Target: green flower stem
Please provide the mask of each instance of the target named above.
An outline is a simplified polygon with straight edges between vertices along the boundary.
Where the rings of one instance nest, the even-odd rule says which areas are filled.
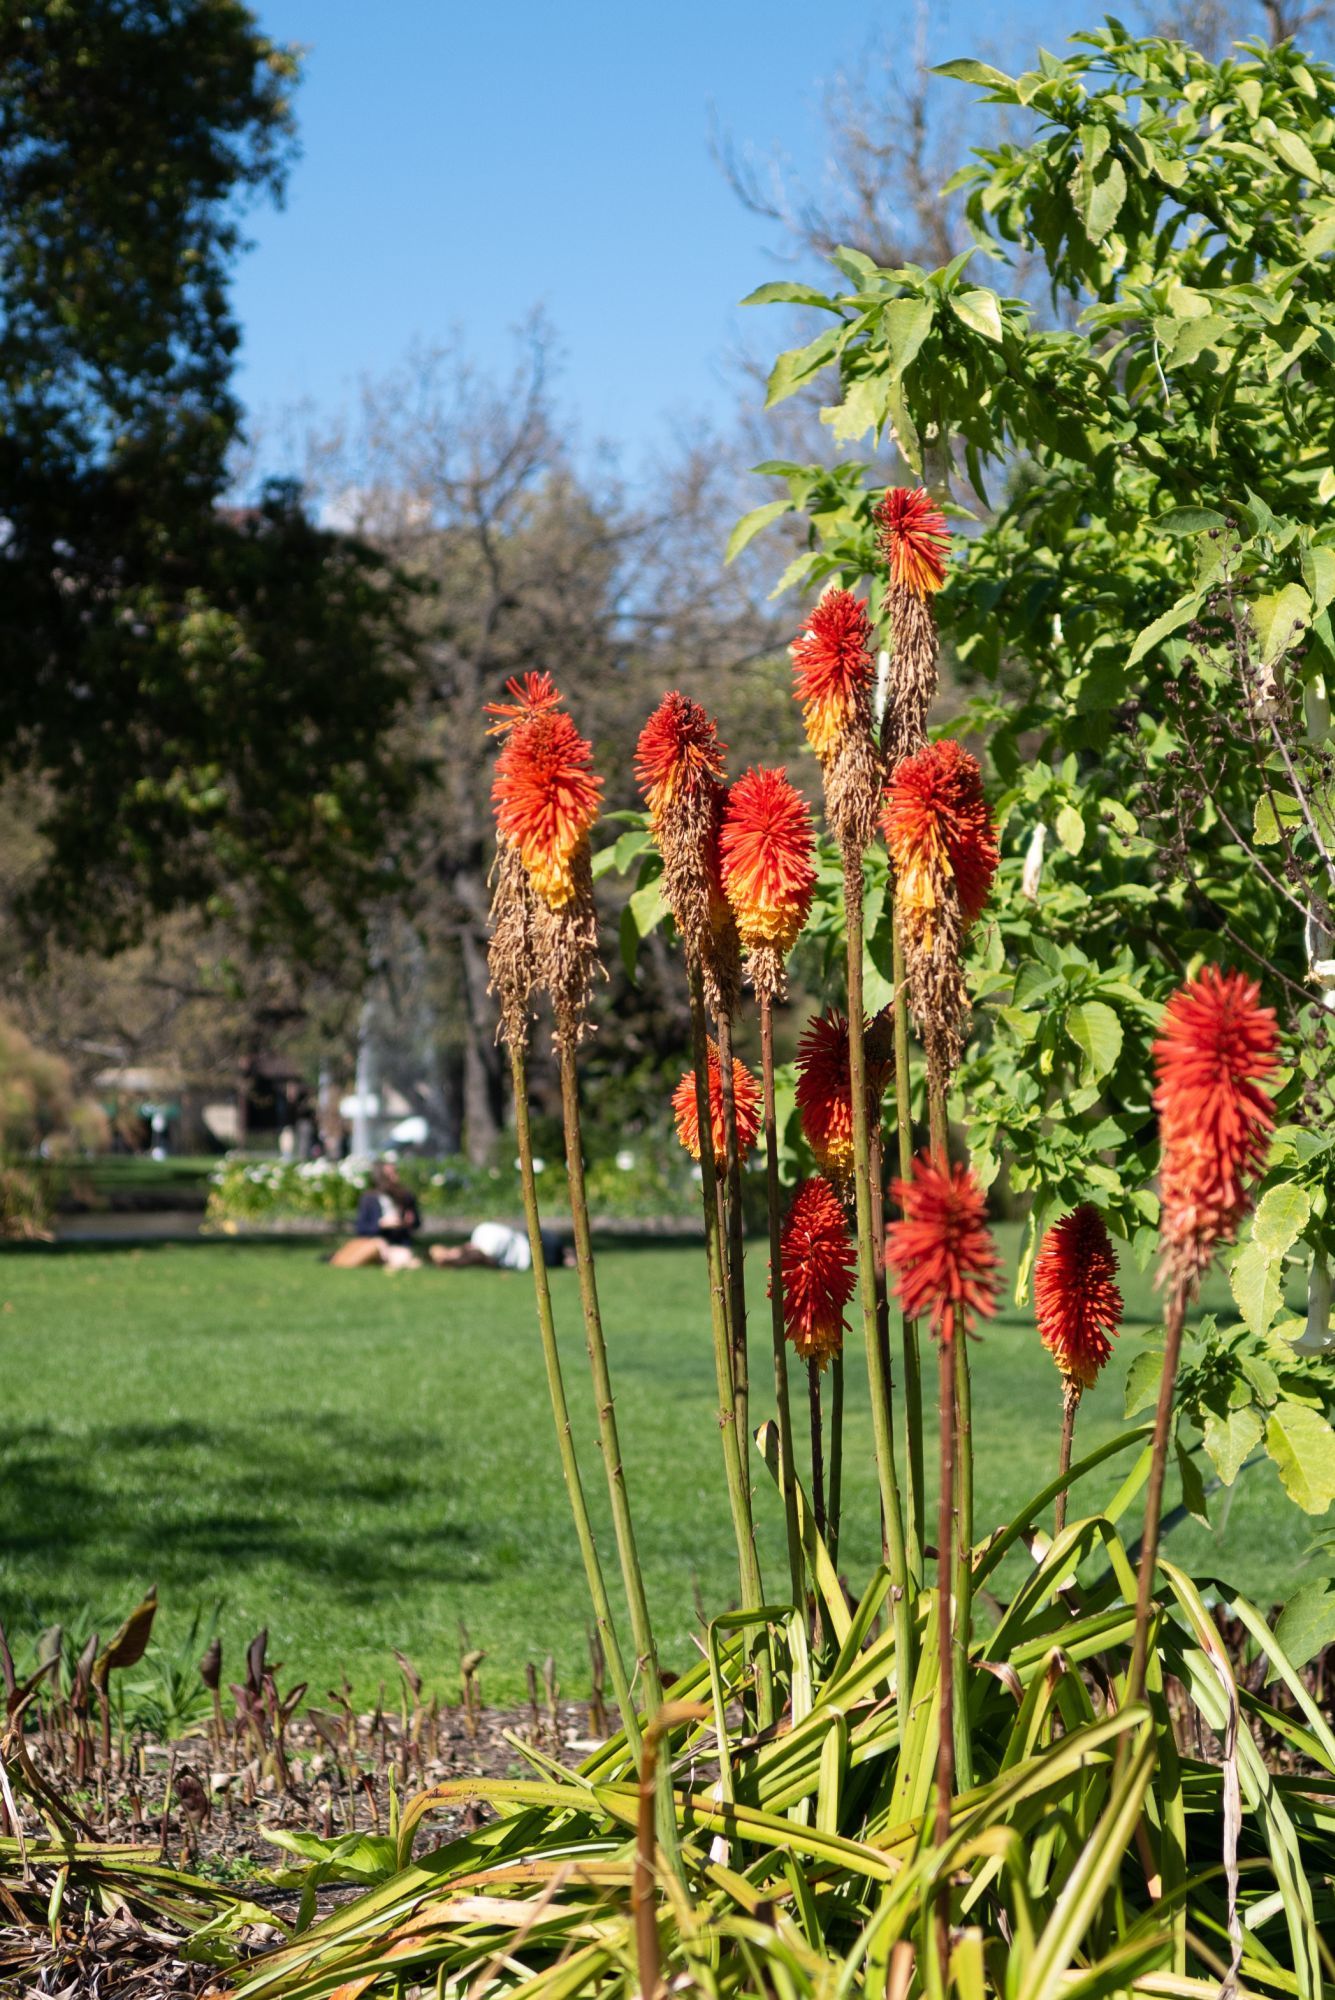
[[[1065,1528],[1068,1496],[1066,1482],[1071,1463],[1075,1423],[1082,1392],[1082,1384],[1069,1376],[1063,1382],[1063,1415],[1059,1453],[1059,1476],[1063,1483],[1054,1500],[1054,1536],[1059,1536]]]
[[[821,1372],[817,1362],[814,1358],[807,1361],[811,1478],[811,1506],[816,1537],[828,1545],[827,1521],[823,1458]],[[823,1621],[820,1594],[818,1590],[814,1594],[814,1616],[812,1626],[812,1642],[818,1652],[823,1642]]]
[[[784,1498],[790,1581],[794,1604],[800,1607],[804,1598],[804,1571],[796,1497],[792,1418],[788,1375],[780,1255],[781,1215],[774,1066],[772,1004],[768,995],[762,995],[759,1002],[762,1061],[762,1083],[765,1130],[770,1273],[771,1326],[781,1487]]]
[[[969,1650],[971,1635],[973,1531],[973,1462],[971,1420],[971,1384],[967,1335],[961,1327],[954,1342],[954,1382],[956,1433],[956,1548],[954,1646],[956,1765],[960,1790],[969,1790],[973,1785],[972,1744],[968,1711]]]
[[[917,1321],[901,1315],[902,1373],[908,1476],[907,1554],[910,1576],[915,1579],[923,1575],[926,1541],[926,1501],[922,1366]],[[893,1009],[895,1093],[899,1177],[906,1180],[911,1176],[913,1152],[907,987],[902,939],[897,906],[894,911],[892,940],[894,993]]]
[[[967,1710],[968,1657],[971,1625],[973,1517],[973,1476],[971,1420],[971,1384],[966,1333],[959,1328],[953,1341],[950,1400],[954,1429],[952,1460],[955,1488],[954,1523],[954,1612],[950,1640],[955,1700],[953,1722],[959,1783],[966,1788],[972,1781],[972,1762]],[[929,1064],[928,1089],[929,1130],[933,1155],[948,1161],[948,1124],[943,1077]]]
[[[542,1241],[533,1160],[524,1051],[512,1045],[510,1051],[516,1133],[537,1311],[545,1366],[563,1472],[597,1627],[612,1680],[615,1697],[631,1754],[639,1767],[642,1740],[639,1721],[617,1633],[586,1502],[574,1443],[559,1353]]]
[[[934,1840],[939,1847],[949,1839],[955,1774],[954,1695],[954,1648],[951,1641],[953,1548],[955,1529],[954,1484],[955,1415],[954,1411],[952,1343],[939,1342],[940,1494],[938,1537],[939,1567],[938,1611],[940,1636],[939,1711]],[[937,1893],[936,1924],[942,1995],[948,1994],[950,1886],[945,1876]]]
[[[738,1558],[740,1591],[743,1609],[755,1609],[764,1602],[752,1518],[750,1493],[737,1426],[729,1337],[726,1268],[719,1218],[718,1193],[708,1089],[708,1040],[702,978],[698,962],[689,962],[688,969],[704,1218],[718,1402],[718,1417]],[[762,1633],[756,1655],[758,1713],[763,1727],[773,1722],[773,1685],[767,1640]]]
[[[1189,1288],[1183,1280],[1174,1281],[1165,1312],[1165,1351],[1152,1442],[1152,1456],[1147,1488],[1139,1570],[1134,1639],[1126,1696],[1127,1704],[1139,1700],[1144,1693],[1145,1675],[1166,1463],[1173,1427],[1174,1395]]]
[[[807,1362],[811,1457],[811,1493],[813,1517],[817,1535],[828,1543],[823,1454],[821,1372],[818,1362],[813,1358]]]
[[[630,1611],[632,1632],[645,1692],[645,1712],[652,1714],[661,1703],[661,1684],[648,1604],[639,1560],[621,1454],[607,1353],[599,1303],[584,1175],[581,1119],[573,1037],[566,1033],[560,1044],[560,1074],[567,1171],[575,1249],[588,1350],[594,1386],[600,1439],[624,1584]]]
[[[845,1366],[842,1351],[832,1357],[829,1430],[827,1517],[828,1521],[826,1540],[832,1566],[837,1567],[841,1519],[843,1454]]]
[[[893,1592],[897,1682],[902,1693],[911,1688],[915,1662],[902,1506],[896,1467],[889,1380],[882,1363],[877,1292],[877,1259],[874,1241],[864,1039],[863,960],[863,879],[860,855],[848,849],[844,855],[850,1078],[853,1126],[858,1258],[864,1331],[885,1547]]]
[[[744,1260],[744,1225],[734,1085],[733,1026],[731,1014],[720,1012],[716,1023],[720,1062],[725,1138],[724,1174],[730,1346],[737,1435],[740,1441],[750,1437],[749,1404],[749,1368]]]
[[[882,1369],[888,1385],[893,1378],[889,1334],[889,1302],[884,1254],[886,1235],[883,1145],[879,1122],[870,1129],[871,1165],[872,1236],[876,1266],[878,1333]],[[911,1542],[906,1533],[906,1561],[910,1592],[916,1591],[918,1572],[911,1562]]]

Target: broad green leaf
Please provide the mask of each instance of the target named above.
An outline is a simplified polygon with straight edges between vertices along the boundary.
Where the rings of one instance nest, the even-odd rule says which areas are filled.
[[[852,383],[844,400],[839,404],[823,408],[820,413],[821,422],[829,426],[836,442],[841,444],[855,442],[880,425],[886,413],[884,385],[873,376],[863,376]]]
[[[1175,537],[1183,537],[1211,531],[1222,531],[1227,525],[1225,517],[1213,509],[1194,506],[1174,507],[1155,518],[1151,524],[1155,531]]]
[[[1013,80],[1002,72],[987,63],[971,58],[958,58],[933,67],[930,73],[952,79],[973,83],[995,89],[1014,89]]]
[[[622,961],[628,977],[634,979],[639,942],[657,927],[669,913],[664,897],[661,876],[633,892],[623,911],[620,929],[620,944]]]
[[[1290,794],[1267,792],[1256,799],[1253,815],[1253,837],[1258,845],[1274,845],[1279,842],[1282,831],[1300,824],[1302,820],[1302,810],[1298,800]]]
[[[1306,1226],[1311,1210],[1310,1198],[1301,1186],[1293,1182],[1286,1182],[1269,1189],[1259,1203],[1252,1223],[1252,1235],[1271,1255],[1282,1255],[1296,1240]]]
[[[1278,592],[1261,595],[1253,603],[1253,618],[1262,649],[1263,664],[1272,664],[1300,638],[1311,617],[1311,601],[1306,591],[1298,584],[1290,583]]]
[[[1067,1009],[1065,1030],[1086,1058],[1081,1078],[1088,1082],[1098,1081],[1113,1068],[1121,1052],[1123,1033],[1118,1016],[1112,1008],[1099,1001],[1079,1002]]]
[[[1208,1511],[1204,1486],[1199,1467],[1184,1447],[1180,1439],[1175,1440],[1176,1458],[1181,1482],[1183,1503],[1192,1516],[1208,1524]]]
[[[617,869],[623,873],[627,872],[635,861],[653,846],[653,837],[646,827],[632,827],[621,835],[615,844],[614,852]]]
[[[1165,638],[1197,616],[1201,608],[1202,598],[1197,592],[1180,601],[1139,634],[1127,657],[1127,668],[1134,666]]]
[[[921,478],[922,472],[922,460],[919,436],[904,394],[902,382],[894,380],[887,385],[887,399],[895,441],[902,455],[913,471]]]
[[[1156,1403],[1163,1370],[1163,1355],[1161,1350],[1153,1349],[1138,1354],[1132,1362],[1126,1378],[1124,1414],[1128,1419]]]
[[[1204,1447],[1223,1483],[1230,1486],[1248,1457],[1261,1441],[1264,1429],[1261,1413],[1254,1404],[1248,1403],[1237,1409],[1231,1409],[1221,1415],[1213,1411],[1207,1413],[1204,1423]]]
[[[784,303],[835,311],[839,309],[829,296],[805,284],[787,281],[774,281],[760,286],[740,301],[744,306],[774,303]]]
[[[1275,1639],[1295,1668],[1301,1668],[1325,1647],[1335,1643],[1335,1578],[1315,1577],[1300,1585],[1286,1604],[1275,1626]]]
[[[1092,187],[1083,216],[1086,232],[1092,242],[1100,242],[1109,234],[1125,201],[1127,186],[1125,171],[1119,160],[1114,157]]]
[[[792,510],[792,502],[787,498],[766,503],[750,511],[737,522],[730,535],[725,554],[725,564],[730,564],[760,532]]]
[[[1237,1253],[1230,1274],[1230,1286],[1239,1311],[1250,1330],[1259,1338],[1268,1330],[1281,1304],[1280,1260],[1271,1257],[1263,1244],[1253,1240],[1245,1243]]]
[[[999,303],[994,292],[981,288],[949,294],[948,304],[962,323],[995,343],[1001,343],[1003,332]]]
[[[1266,1432],[1267,1449],[1277,1465],[1286,1492],[1304,1511],[1314,1515],[1324,1513],[1335,1501],[1335,1432],[1314,1408],[1284,1400],[1271,1413]]]
[[[1286,165],[1318,186],[1322,179],[1321,170],[1317,161],[1304,140],[1296,132],[1281,130],[1275,134],[1274,148]]]
[[[1078,855],[1084,846],[1086,829],[1083,817],[1073,806],[1063,805],[1056,816],[1056,830],[1059,841],[1065,850],[1073,855]]]
[[[881,317],[896,376],[901,374],[912,362],[931,328],[935,315],[935,307],[933,301],[920,297],[908,297],[895,300],[884,306]]]
[[[794,393],[801,383],[820,371],[833,358],[844,331],[842,325],[827,330],[806,345],[783,352],[776,359],[767,384],[766,408],[771,407]]]
[[[1325,546],[1311,546],[1303,552],[1302,564],[1304,579],[1312,601],[1313,616],[1318,616],[1335,597],[1335,550]]]

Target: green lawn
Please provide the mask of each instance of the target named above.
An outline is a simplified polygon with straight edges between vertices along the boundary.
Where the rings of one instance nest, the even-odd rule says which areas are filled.
[[[553,1653],[564,1686],[586,1680],[584,1585],[558,1467],[525,1274],[332,1272],[311,1245],[207,1246],[12,1251],[0,1258],[0,1337],[4,1390],[0,1429],[0,1617],[20,1637],[58,1619],[79,1627],[91,1611],[105,1635],[148,1583],[158,1583],[166,1635],[220,1600],[230,1669],[250,1632],[268,1625],[272,1655],[321,1693],[344,1668],[364,1692],[392,1672],[397,1645],[446,1690],[456,1688],[460,1620],[488,1655],[482,1681],[488,1697],[520,1692],[525,1661]],[[695,1587],[711,1611],[727,1607],[734,1585],[700,1257],[688,1248],[615,1249],[599,1265],[624,1448],[652,1604],[668,1664],[689,1658]],[[1059,1424],[1058,1380],[1025,1315],[1009,1313],[974,1347],[979,1526],[1007,1518],[1050,1475]],[[1287,1503],[1267,1463],[1215,1500],[1216,1527],[1175,1530],[1173,1552],[1272,1601],[1290,1587],[1313,1527]],[[844,1570],[856,1583],[873,1558],[875,1503],[865,1379],[856,1347],[850,1352]],[[554,1288],[589,1490],[604,1517],[574,1273],[555,1273]],[[1152,1311],[1148,1285],[1131,1278],[1132,1321],[1104,1387],[1085,1400],[1077,1449],[1118,1428],[1125,1366]],[[763,1564],[776,1586],[783,1570],[773,1487],[757,1466]],[[769,1367],[760,1247],[751,1250],[756,1381]]]

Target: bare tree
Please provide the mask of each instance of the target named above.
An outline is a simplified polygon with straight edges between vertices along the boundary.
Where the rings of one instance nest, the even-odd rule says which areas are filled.
[[[797,182],[777,154],[764,162],[716,128],[713,151],[736,195],[753,214],[781,226],[794,256],[825,255],[842,246],[858,249],[884,267],[911,262],[934,267],[948,262],[969,240],[958,199],[942,196],[941,188],[959,162],[957,124],[939,113],[939,87],[928,74],[926,6],[919,0],[908,40],[886,38],[871,44],[856,65],[836,75],[824,88],[822,109],[829,150],[826,169],[818,189]]]
[[[728,461],[710,439],[683,444],[632,497],[605,458],[579,470],[552,393],[552,338],[540,319],[524,328],[513,367],[501,380],[483,375],[453,346],[421,350],[394,376],[366,387],[354,421],[313,448],[309,478],[329,512],[378,544],[417,581],[419,694],[411,723],[414,746],[434,775],[413,829],[420,873],[411,918],[424,945],[414,999],[421,1019],[421,980],[431,987],[429,1014],[442,1045],[444,1081],[475,1157],[487,1157],[497,1141],[504,1117],[504,1077],[487,983],[486,930],[493,837],[483,709],[512,675],[550,670],[595,742],[611,806],[633,803],[629,757],[643,716],[673,678],[690,683],[717,708],[722,693],[746,689],[746,668],[775,636],[752,570],[724,570],[721,550],[735,503]]]

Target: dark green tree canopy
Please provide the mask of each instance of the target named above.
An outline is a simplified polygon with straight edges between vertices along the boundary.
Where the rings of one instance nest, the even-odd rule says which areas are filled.
[[[405,684],[393,646],[394,583],[358,545],[312,527],[288,493],[240,513],[223,505],[240,412],[229,382],[239,336],[227,294],[246,198],[280,195],[293,135],[288,98],[297,59],[264,38],[240,0],[0,0],[0,604],[7,660],[0,681],[0,767],[26,769],[48,800],[49,859],[32,895],[33,909],[96,942],[119,943],[149,910],[212,897],[247,913],[258,929],[306,927],[356,907],[387,846],[382,814],[402,797],[404,772],[385,745]]]

